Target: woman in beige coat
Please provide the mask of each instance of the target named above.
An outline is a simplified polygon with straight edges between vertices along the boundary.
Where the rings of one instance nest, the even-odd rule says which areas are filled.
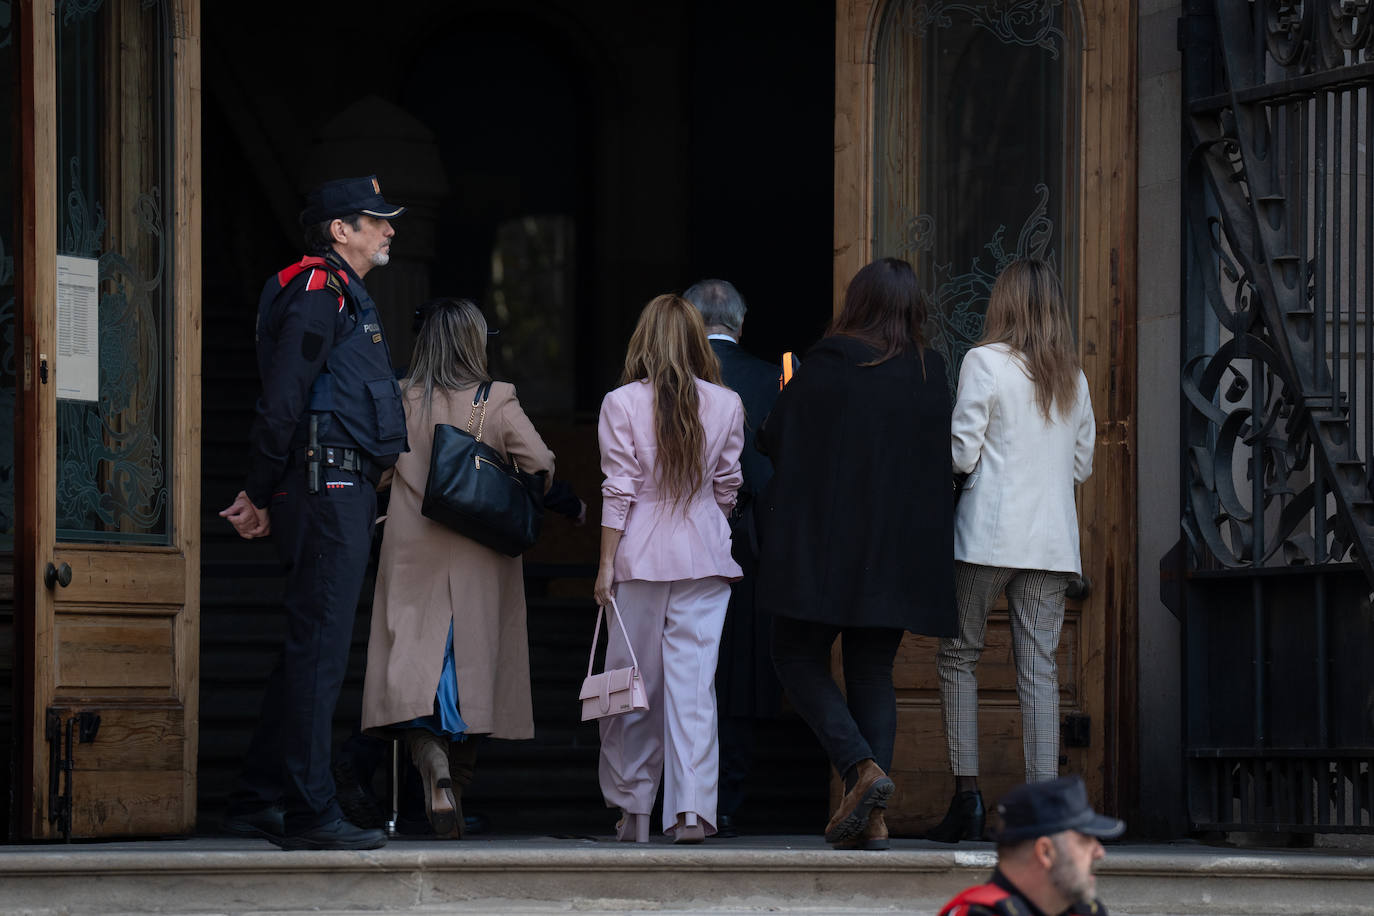
[[[488,328],[480,311],[471,301],[446,299],[433,306],[419,333],[408,377],[402,384],[410,448],[395,465],[374,597],[362,710],[363,730],[387,737],[403,737],[425,784],[426,812],[437,835],[462,836],[461,789],[471,781],[478,736],[527,740],[533,733],[522,559],[506,556],[421,515],[420,508],[429,471],[434,426],[440,422],[467,429],[475,392],[488,378],[485,348]],[[529,473],[547,472],[546,485],[551,481],[555,459],[521,409],[512,384],[494,382],[487,403],[481,438]]]

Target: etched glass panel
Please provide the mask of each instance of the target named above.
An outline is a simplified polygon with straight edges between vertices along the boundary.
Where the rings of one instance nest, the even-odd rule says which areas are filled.
[[[932,345],[946,356],[953,386],[964,354],[980,338],[990,289],[1001,268],[1016,257],[1035,256],[1052,262],[1060,274],[1074,310],[1073,189],[1078,45],[1074,16],[1060,0],[998,0],[979,2],[895,0],[885,9],[878,33],[875,82],[874,255],[904,258],[913,264],[929,297],[932,315],[927,329]]]
[[[59,332],[55,368],[57,388],[57,528],[60,541],[168,544],[170,539],[166,438],[171,400],[168,386],[171,272],[169,221],[170,157],[169,42],[165,4],[146,0],[59,0],[55,16],[58,119],[58,250],[61,266],[90,268],[96,277],[91,307],[64,307],[63,272],[59,270]]]

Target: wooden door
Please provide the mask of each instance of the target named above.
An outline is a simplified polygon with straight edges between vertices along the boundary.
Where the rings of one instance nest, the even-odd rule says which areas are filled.
[[[1061,772],[1082,774],[1096,803],[1125,814],[1130,805],[1135,755],[1134,388],[1135,202],[1135,4],[1125,0],[1034,0],[1013,5],[994,0],[955,3],[920,0],[841,0],[837,5],[834,301],[837,309],[849,278],[873,257],[896,256],[912,261],[932,301],[932,342],[950,360],[952,388],[963,353],[979,338],[988,292],[1000,266],[1013,257],[1034,254],[1054,261],[1076,313],[1081,360],[1089,381],[1099,430],[1093,476],[1078,492],[1083,566],[1091,591],[1067,613],[1059,653],[1061,696]],[[894,772],[898,790],[887,820],[896,833],[918,834],[939,821],[952,791],[931,639],[908,637],[896,662],[899,720]],[[993,612],[979,677],[981,787],[989,803],[1024,778],[1020,721],[1004,604]]]
[[[84,3],[46,1],[18,3],[22,185],[17,307],[17,530],[15,545],[19,711],[18,833],[31,839],[185,833],[194,827],[197,727],[200,335],[199,330],[199,63],[197,3],[118,0]]]

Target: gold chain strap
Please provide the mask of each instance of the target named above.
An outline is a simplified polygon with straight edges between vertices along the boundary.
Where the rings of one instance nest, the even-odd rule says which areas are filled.
[[[484,398],[481,402],[473,400],[466,429],[471,435],[474,419],[477,419],[478,427],[475,436],[476,441],[480,442],[482,438],[486,409],[486,403]],[[477,413],[479,406],[481,410],[480,417]]]
[[[471,433],[474,420],[475,418],[478,426],[475,438],[479,443],[482,439],[486,409],[486,399],[484,398],[479,402],[475,393],[467,425],[467,431]],[[508,456],[509,461],[518,473],[519,470],[518,463],[514,456]],[[482,385],[478,386],[478,394],[482,389]],[[480,406],[480,415],[477,413]]]

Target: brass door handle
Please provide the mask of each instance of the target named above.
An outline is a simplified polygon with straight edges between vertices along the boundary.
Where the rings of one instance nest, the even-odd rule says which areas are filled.
[[[44,580],[47,587],[51,589],[56,585],[63,587],[68,586],[72,580],[72,570],[69,564],[64,561],[56,565],[50,561],[47,565],[44,574]]]

